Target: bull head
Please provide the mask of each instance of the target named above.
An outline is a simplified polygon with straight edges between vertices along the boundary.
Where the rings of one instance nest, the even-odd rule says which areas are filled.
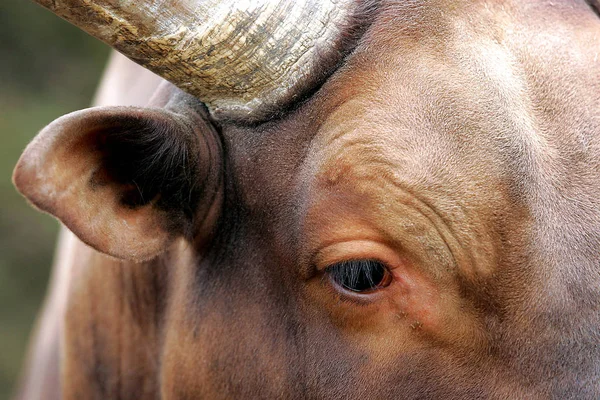
[[[600,398],[599,296],[600,278],[600,107],[600,23],[589,2],[505,1],[225,1],[39,0],[45,5],[174,83],[164,84],[147,108],[98,108],[67,115],[47,127],[25,152],[15,171],[15,184],[35,205],[57,216],[84,241],[103,252],[145,264],[123,263],[92,253],[85,273],[74,275],[65,326],[65,399],[95,393],[97,398],[265,398],[542,399]],[[355,14],[372,22],[345,59],[361,23]],[[363,3],[377,6],[366,13]]]

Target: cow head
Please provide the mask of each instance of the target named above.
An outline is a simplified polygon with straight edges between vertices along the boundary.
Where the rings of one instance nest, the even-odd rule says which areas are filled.
[[[15,184],[34,204],[58,217],[81,239],[99,251],[143,264],[120,263],[98,255],[72,296],[64,375],[67,394],[75,398],[89,391],[102,397],[139,398],[139,390],[167,398],[592,398],[599,397],[600,171],[600,20],[583,2],[464,1],[296,2],[148,2],[40,1],[193,95],[165,83],[147,108],[98,108],[71,114],[49,125],[29,146],[16,169]],[[125,298],[101,312],[111,294],[96,288],[100,281],[130,270],[129,278],[109,285]]]

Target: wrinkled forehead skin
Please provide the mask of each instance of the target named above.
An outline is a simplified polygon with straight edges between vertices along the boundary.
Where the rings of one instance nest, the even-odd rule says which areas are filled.
[[[141,378],[143,369],[157,376],[163,398],[456,398],[598,398],[600,394],[599,298],[600,182],[600,22],[584,2],[509,1],[401,2],[384,6],[352,57],[310,100],[284,118],[255,127],[223,126],[227,183],[222,220],[209,247],[182,246],[154,264],[147,286],[155,288],[155,280],[168,281],[159,305],[144,300],[143,279],[123,302],[122,315],[145,315],[131,328],[124,321],[120,332],[94,330],[95,346],[85,354],[91,369],[103,372],[98,382],[115,382],[118,370],[140,370],[139,385],[120,385],[122,396],[153,385]],[[403,301],[400,293],[365,306],[343,301],[314,270],[313,256],[333,242],[359,239],[381,241],[407,261],[418,283]],[[96,274],[139,274],[141,267],[125,272],[119,265]],[[83,317],[70,324],[73,332],[90,329]],[[130,345],[142,331],[149,346]],[[137,349],[127,356],[119,355],[129,346]]]

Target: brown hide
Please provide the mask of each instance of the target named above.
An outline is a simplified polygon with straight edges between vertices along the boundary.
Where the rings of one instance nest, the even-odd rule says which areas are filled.
[[[600,19],[584,1],[441,1],[383,1],[356,51],[316,94],[281,119],[252,126],[225,124],[219,127],[225,156],[222,213],[208,241],[181,240],[151,262],[136,264],[114,260],[79,246],[80,255],[71,271],[62,352],[63,399],[529,399],[594,399],[600,397],[599,295],[600,241]],[[392,271],[392,285],[362,297],[343,292],[330,283],[326,267],[345,258],[382,258]]]

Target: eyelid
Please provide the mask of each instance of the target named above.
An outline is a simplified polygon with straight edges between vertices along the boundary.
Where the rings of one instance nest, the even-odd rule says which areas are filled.
[[[398,254],[388,246],[382,243],[370,240],[350,240],[352,241],[339,242],[328,246],[319,251],[314,259],[314,265],[318,271],[323,271],[328,267],[336,263],[355,259],[371,259],[380,261],[392,270],[402,264],[402,261]]]

